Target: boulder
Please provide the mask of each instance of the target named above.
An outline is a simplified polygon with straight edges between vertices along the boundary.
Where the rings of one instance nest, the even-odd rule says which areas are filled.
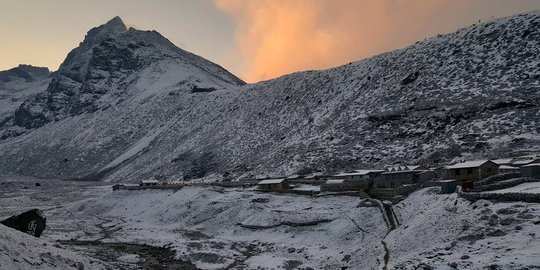
[[[26,212],[11,217],[5,220],[0,222],[0,223],[4,225],[36,237],[40,237],[46,226],[46,219],[42,213],[39,209],[33,209]]]

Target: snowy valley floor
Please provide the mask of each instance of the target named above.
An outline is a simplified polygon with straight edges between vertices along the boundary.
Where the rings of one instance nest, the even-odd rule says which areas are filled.
[[[47,219],[47,227],[40,241],[55,245],[70,254],[77,251],[105,262],[101,268],[137,269],[143,267],[181,269],[385,269],[521,269],[540,269],[540,216],[540,205],[528,203],[492,203],[488,201],[478,201],[473,204],[454,195],[439,195],[437,187],[419,190],[393,207],[400,224],[396,229],[389,232],[380,210],[374,203],[354,197],[344,196],[309,197],[309,196],[261,193],[251,190],[190,187],[175,192],[154,190],[128,191],[112,191],[110,186],[99,183],[0,177],[0,219],[33,208],[43,209]],[[0,255],[0,269],[12,259],[8,250]],[[23,241],[32,241],[30,237],[15,232]],[[5,238],[0,236],[0,245],[10,246]],[[85,259],[84,266],[94,259]],[[39,243],[40,250],[47,247]],[[2,234],[9,229],[2,227]]]

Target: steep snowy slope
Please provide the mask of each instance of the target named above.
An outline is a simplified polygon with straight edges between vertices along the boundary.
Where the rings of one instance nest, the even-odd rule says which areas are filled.
[[[444,162],[456,158],[492,157],[540,149],[540,60],[537,56],[540,45],[540,12],[536,11],[461,29],[455,33],[436,37],[409,47],[329,70],[300,72],[257,84],[242,86],[242,82],[218,66],[177,48],[157,33],[125,29],[118,17],[102,27],[90,31],[82,45],[71,53],[45,93],[24,103],[15,114],[14,120],[4,125],[1,132],[24,128],[25,134],[0,141],[0,169],[8,173],[73,178],[103,179],[110,181],[130,181],[152,177],[164,179],[205,177],[212,174],[234,177],[252,174],[271,174],[306,173],[318,170],[330,171],[402,161],[428,163]]]

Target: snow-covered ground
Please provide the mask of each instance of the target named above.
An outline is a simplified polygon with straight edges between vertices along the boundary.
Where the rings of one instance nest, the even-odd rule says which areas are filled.
[[[250,269],[263,265],[295,265],[317,269],[327,268],[334,269],[344,266],[356,266],[362,268],[371,268],[377,266],[382,258],[382,247],[378,241],[387,231],[379,209],[374,207],[358,207],[360,199],[352,197],[313,197],[294,195],[261,194],[251,191],[233,190],[215,191],[204,188],[186,188],[177,192],[165,191],[122,191],[112,193],[71,206],[68,211],[75,213],[83,210],[87,215],[98,214],[108,222],[104,225],[109,231],[114,230],[114,234],[102,241],[134,242],[160,246],[167,245],[173,248],[181,258],[195,262],[199,268],[210,269],[221,269],[233,265]],[[95,234],[89,235],[83,232],[75,231],[66,235],[58,234],[53,237],[86,240],[94,240],[104,237],[98,229]]]
[[[540,205],[528,203],[495,203],[480,201],[473,204],[454,195],[438,194],[438,188],[421,189],[393,207],[401,225],[389,232],[380,209],[372,202],[355,197],[345,196],[330,196],[316,197],[287,194],[259,193],[253,190],[189,187],[175,192],[162,190],[114,191],[103,184],[83,182],[48,181],[38,188],[32,179],[0,180],[0,219],[36,206],[43,208],[48,220],[48,226],[42,237],[45,241],[68,240],[70,246],[91,257],[95,254],[89,246],[78,245],[96,240],[112,247],[117,243],[142,244],[173,250],[179,260],[192,262],[200,269],[310,269],[384,269],[416,269],[420,266],[442,269],[532,269],[540,264],[540,260],[536,255],[540,247]],[[126,251],[113,256],[115,263],[136,264],[142,259],[138,252]]]
[[[457,194],[443,195],[437,193],[437,188],[426,188],[413,193],[406,199],[395,206],[401,225],[389,234],[385,240],[390,250],[390,266],[399,269],[415,269],[411,267],[423,263],[439,269],[519,269],[537,269],[540,264],[540,259],[537,255],[540,248],[540,205],[525,203],[494,203],[482,200],[472,203],[457,197]]]
[[[84,257],[77,253],[60,247],[59,245],[43,239],[39,239],[21,232],[12,229],[0,224],[0,269],[11,270],[21,269],[22,270],[30,270],[75,269],[111,269],[111,266],[101,261],[91,258]]]

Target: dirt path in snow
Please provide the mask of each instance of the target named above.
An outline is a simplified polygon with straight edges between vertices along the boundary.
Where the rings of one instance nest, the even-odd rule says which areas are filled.
[[[400,225],[399,221],[391,204],[382,202],[380,200],[376,200],[377,204],[380,209],[388,228],[387,232],[381,241],[385,253],[383,257],[384,263],[382,270],[388,269],[388,263],[390,259],[390,251],[387,246],[385,240],[388,234],[395,229]]]

